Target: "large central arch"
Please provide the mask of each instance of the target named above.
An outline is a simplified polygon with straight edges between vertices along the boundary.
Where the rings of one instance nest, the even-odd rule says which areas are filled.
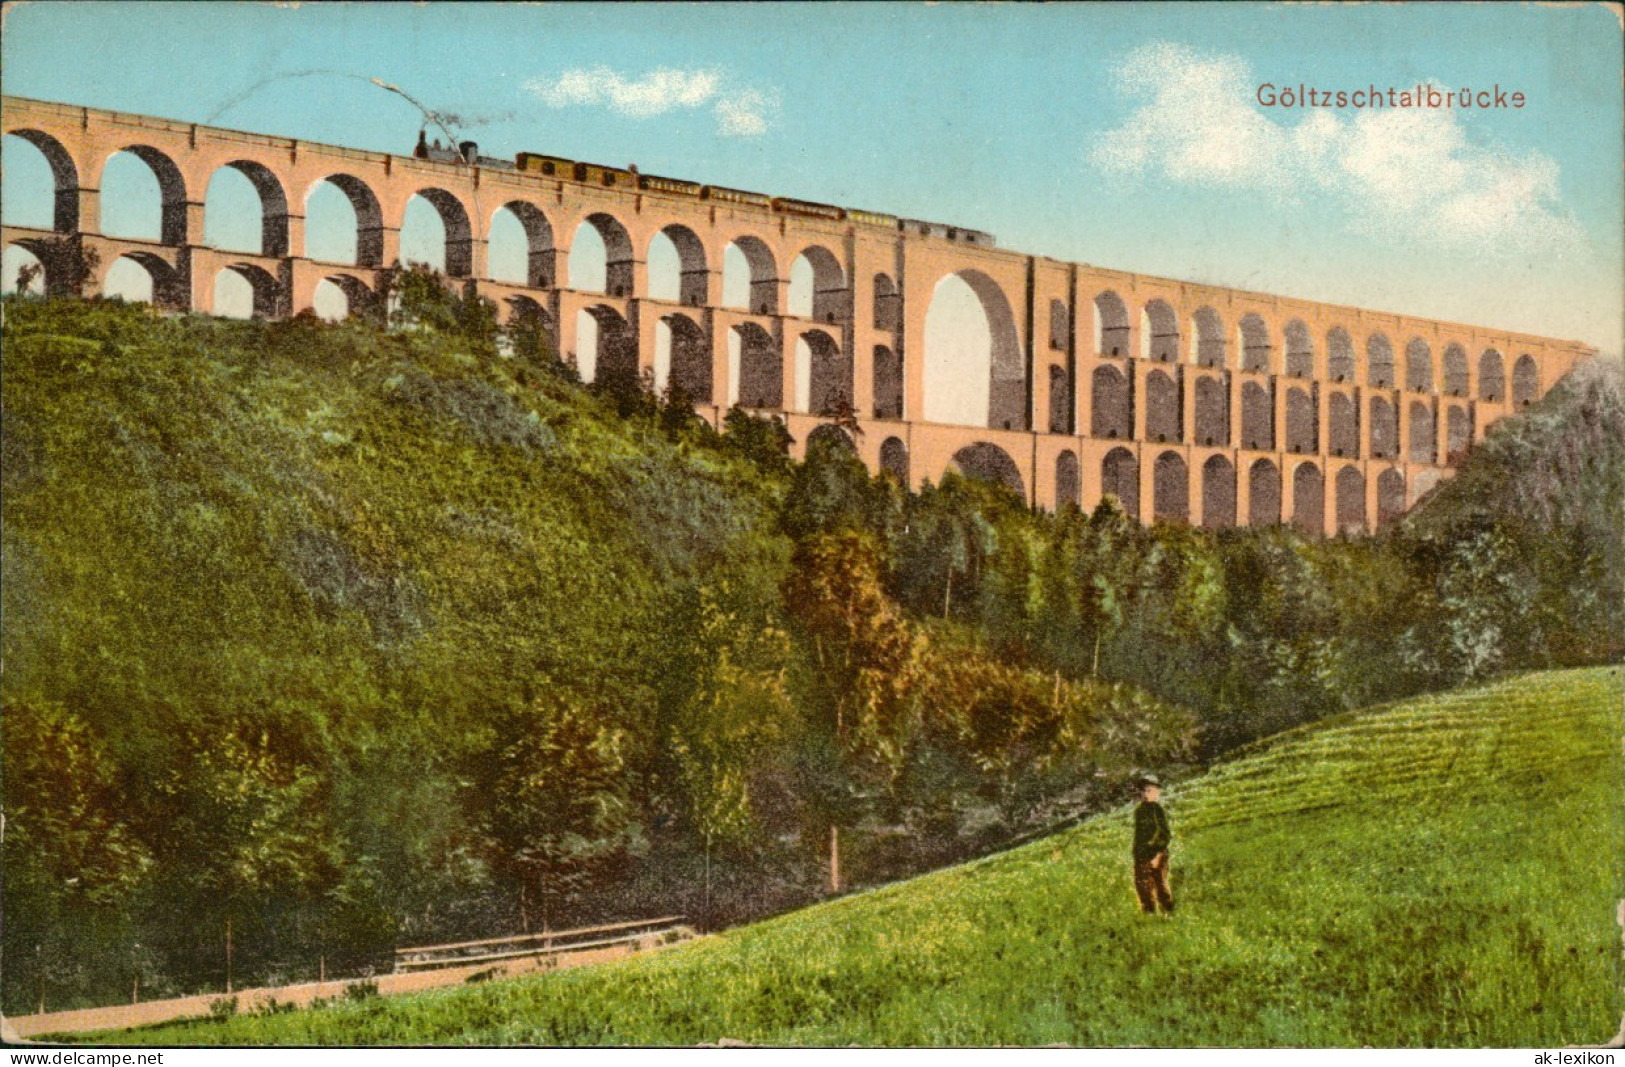
[[[1003,485],[1025,499],[1025,487],[1019,468],[1006,451],[998,446],[987,442],[976,442],[955,452],[952,459],[953,466],[962,475]]]
[[[935,287],[926,317],[924,375],[924,415],[928,421],[970,425],[983,424],[975,412],[986,412],[985,425],[998,429],[1028,429],[1025,368],[1014,317],[1008,300],[996,282],[978,270],[966,269],[944,277]]]

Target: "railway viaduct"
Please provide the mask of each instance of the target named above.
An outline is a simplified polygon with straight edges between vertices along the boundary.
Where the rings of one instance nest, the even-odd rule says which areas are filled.
[[[985,234],[853,210],[785,210],[761,197],[580,164],[549,175],[478,157],[423,158],[364,151],[103,110],[5,96],[2,131],[32,143],[48,161],[55,185],[52,229],[5,226],[1,240],[39,255],[48,292],[70,288],[61,250],[91,248],[100,267],[83,289],[98,292],[116,261],[130,259],[148,271],[159,309],[211,313],[217,275],[233,271],[253,286],[255,316],[280,317],[311,307],[324,280],[341,288],[352,311],[374,299],[381,269],[397,262],[407,202],[422,196],[445,224],[445,273],[513,315],[539,317],[565,360],[643,370],[684,387],[714,424],[732,404],[782,415],[801,448],[832,408],[849,404],[859,417],[855,448],[872,470],[890,469],[915,486],[953,469],[1006,481],[1035,506],[1092,505],[1109,492],[1144,523],[1162,519],[1212,526],[1290,522],[1317,534],[1374,528],[1400,514],[1442,477],[1494,421],[1538,398],[1593,350],[1574,342],[1134,274],[1000,249]],[[956,275],[974,292],[989,326],[988,419],[978,427],[931,422],[926,416],[927,314],[939,284]],[[151,167],[161,193],[161,232],[155,241],[102,234],[99,183],[107,160],[127,150]],[[204,245],[205,190],[220,168],[232,168],[250,180],[261,201],[261,242],[257,254]],[[305,203],[322,182],[335,184],[355,210],[355,261],[325,263],[305,256]],[[523,281],[490,278],[487,234],[502,209],[524,225],[529,257]],[[602,292],[568,288],[570,245],[589,226],[605,245]],[[682,262],[676,291],[651,296],[648,249],[664,233]],[[731,243],[749,264],[748,306],[725,306],[722,263]],[[791,313],[791,263],[803,256],[812,268],[812,298]]]

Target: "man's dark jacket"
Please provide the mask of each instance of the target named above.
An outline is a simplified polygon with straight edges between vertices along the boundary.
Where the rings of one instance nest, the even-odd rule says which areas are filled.
[[[1135,811],[1135,833],[1133,849],[1133,857],[1138,861],[1148,860],[1168,848],[1171,841],[1171,831],[1166,814],[1160,803],[1144,800]]]

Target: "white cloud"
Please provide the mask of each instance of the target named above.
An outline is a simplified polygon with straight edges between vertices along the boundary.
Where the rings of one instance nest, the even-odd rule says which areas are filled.
[[[1574,249],[1585,241],[1579,226],[1561,202],[1558,165],[1538,150],[1520,154],[1471,142],[1454,109],[1293,110],[1278,117],[1261,109],[1254,96],[1260,81],[1244,60],[1233,55],[1203,55],[1178,45],[1155,42],[1129,54],[1119,76],[1119,91],[1145,101],[1121,125],[1100,135],[1090,149],[1091,162],[1116,177],[1158,174],[1182,183],[1264,191],[1280,199],[1328,196],[1349,212],[1354,228],[1398,240],[1423,241],[1495,254]]]
[[[633,77],[602,65],[591,68],[572,68],[551,81],[538,78],[525,82],[525,88],[556,109],[573,106],[602,106],[631,118],[646,119],[677,111],[711,108],[719,133],[728,136],[757,136],[767,131],[777,113],[777,95],[755,88],[733,86],[723,72],[713,69],[691,69],[661,68]]]

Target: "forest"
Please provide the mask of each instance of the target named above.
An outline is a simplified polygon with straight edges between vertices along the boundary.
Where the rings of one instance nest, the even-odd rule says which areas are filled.
[[[1177,776],[1283,730],[1340,712],[1524,669],[1618,662],[1625,567],[1625,413],[1617,365],[1597,360],[1495,431],[1408,517],[1377,535],[1312,541],[1289,529],[1141,528],[1108,499],[1091,512],[1034,510],[1000,486],[951,474],[916,491],[868,472],[845,443],[857,424],[836,411],[796,462],[783,423],[731,410],[720,432],[645,380],[577,381],[531,321],[499,327],[491,304],[451,294],[431,274],[400,271],[388,320],[255,322],[161,315],[120,301],[10,298],[4,304],[3,493],[4,972],[0,1008],[11,1014],[384,969],[395,946],[676,912],[711,930],[988,852],[1124,802],[1145,770]]]

